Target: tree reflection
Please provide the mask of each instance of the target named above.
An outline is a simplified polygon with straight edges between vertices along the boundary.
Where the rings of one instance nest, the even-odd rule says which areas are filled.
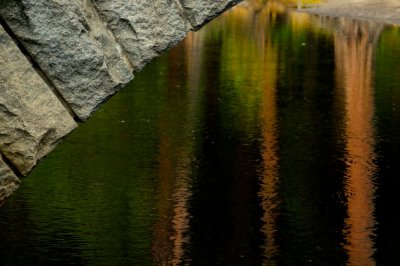
[[[257,120],[261,119],[262,127],[260,128],[262,136],[261,152],[262,162],[260,176],[260,185],[258,193],[262,215],[261,219],[262,223],[260,230],[264,238],[261,248],[263,253],[263,265],[276,265],[279,248],[276,238],[277,234],[276,222],[278,216],[279,202],[278,190],[279,182],[277,144],[277,115],[276,92],[278,68],[278,51],[272,42],[272,28],[278,17],[286,12],[286,7],[283,3],[276,1],[270,1],[266,3],[262,1],[246,1],[228,16],[235,28],[229,31],[234,32],[235,39],[234,46],[228,48],[229,54],[225,53],[223,64],[228,64],[229,72],[234,77],[240,77],[244,71],[248,73],[245,85],[238,79],[235,88],[242,99],[249,99],[240,103],[237,113],[241,118],[241,126],[244,131],[248,123],[252,125],[257,124]],[[260,111],[256,107],[257,99],[261,100]],[[248,112],[249,117],[241,117]],[[247,69],[242,69],[245,64]]]
[[[164,118],[160,120],[159,161],[159,168],[158,207],[159,218],[154,227],[153,252],[155,262],[162,265],[186,265],[188,262],[185,256],[187,247],[190,243],[189,229],[190,225],[189,201],[192,195],[193,170],[194,152],[194,145],[196,138],[196,129],[200,106],[199,102],[201,98],[199,93],[202,56],[203,32],[189,34],[183,42],[169,53],[168,62],[168,74],[166,78],[167,85],[166,96],[161,113]]]
[[[373,73],[373,61],[376,43],[382,29],[381,25],[368,22],[357,22],[353,20],[341,18],[337,20],[335,27],[335,50],[337,83],[340,89],[344,90],[343,94],[346,100],[346,115],[345,134],[347,155],[345,159],[347,164],[345,188],[347,198],[348,216],[345,222],[345,231],[347,243],[345,245],[349,256],[348,265],[376,265],[373,259],[374,251],[374,229],[376,225],[374,213],[375,209],[374,204],[375,191],[374,176],[376,170],[374,149],[375,141],[373,120],[374,112]]]
[[[266,49],[265,68],[265,77],[266,81],[264,87],[263,104],[261,113],[263,122],[264,153],[263,151],[264,171],[261,180],[261,185],[259,195],[262,200],[261,206],[264,212],[262,219],[263,222],[262,231],[265,236],[264,256],[265,258],[264,265],[273,265],[279,250],[276,238],[277,230],[276,225],[276,221],[278,214],[279,201],[278,190],[279,182],[277,144],[277,131],[276,127],[277,119],[276,101],[277,63],[277,51],[269,44]]]

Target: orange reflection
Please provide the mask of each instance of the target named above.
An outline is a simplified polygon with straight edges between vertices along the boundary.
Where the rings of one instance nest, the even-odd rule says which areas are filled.
[[[374,234],[373,230],[376,224],[374,216],[374,200],[375,188],[373,177],[375,172],[374,133],[373,121],[374,109],[374,96],[372,86],[372,67],[375,44],[381,30],[380,26],[365,22],[358,22],[348,19],[339,19],[335,34],[335,53],[337,82],[344,91],[344,95],[346,102],[346,126],[345,130],[347,154],[346,160],[347,166],[347,178],[345,188],[348,204],[348,216],[345,222],[346,247],[349,256],[348,265],[375,265],[373,257],[374,251],[373,240]]]
[[[191,188],[189,184],[189,179],[191,174],[190,167],[191,163],[189,155],[190,155],[190,150],[182,150],[181,159],[176,174],[177,178],[174,192],[172,198],[175,202],[173,211],[172,224],[172,233],[171,240],[173,244],[171,265],[181,265],[183,261],[184,255],[184,251],[185,245],[190,242],[188,231],[190,226],[189,222],[188,201],[192,194]]]
[[[152,246],[153,256],[156,263],[161,264],[169,264],[172,259],[173,242],[170,239],[172,229],[171,220],[173,204],[169,196],[174,185],[174,163],[171,157],[170,150],[173,148],[171,139],[166,136],[162,136],[160,140],[159,169],[160,167],[159,182],[157,193],[158,196],[156,208],[159,216],[158,221],[155,223],[153,231],[154,233]]]
[[[159,176],[160,178],[158,190],[157,209],[159,218],[154,227],[153,245],[152,249],[155,262],[162,265],[181,265],[184,254],[184,247],[190,240],[188,235],[189,223],[188,200],[191,196],[191,191],[189,183],[189,178],[191,173],[190,166],[190,150],[182,149],[174,145],[176,141],[168,136],[163,136],[160,140],[159,166],[160,170]]]
[[[277,118],[276,93],[278,62],[278,51],[272,44],[270,29],[280,14],[286,13],[286,6],[278,1],[260,1],[254,0],[244,2],[231,12],[226,14],[232,22],[226,26],[225,32],[230,32],[234,34],[235,42],[224,43],[222,67],[229,70],[229,75],[235,77],[241,77],[242,73],[246,72],[245,82],[247,86],[240,86],[243,81],[239,78],[233,80],[239,84],[234,87],[246,105],[238,105],[238,116],[247,116],[242,119],[238,118],[238,121],[255,121],[248,124],[251,126],[259,122],[259,117],[253,117],[254,114],[259,112],[258,105],[261,98],[261,110],[260,114],[263,124],[263,169],[260,179],[260,189],[257,193],[261,200],[261,207],[263,211],[261,231],[265,239],[262,247],[264,254],[264,260],[263,265],[274,265],[279,249],[276,239],[277,230],[276,226],[277,210],[280,203],[278,196],[278,166],[276,122]],[[253,129],[247,129],[247,124],[241,123],[240,128],[244,131]],[[246,61],[246,70],[242,67]]]
[[[274,259],[278,252],[278,246],[275,239],[277,230],[276,225],[277,214],[277,209],[279,205],[278,188],[279,175],[278,170],[277,139],[276,125],[277,121],[276,91],[277,75],[277,51],[270,44],[266,46],[264,67],[265,79],[262,110],[264,147],[263,157],[264,165],[264,172],[261,181],[261,188],[259,192],[262,201],[261,206],[264,212],[262,219],[263,222],[262,231],[265,237],[264,252],[265,261],[262,265],[275,265]]]
[[[185,55],[187,76],[187,80],[189,93],[188,97],[190,102],[188,108],[190,109],[188,113],[189,117],[188,118],[191,122],[195,118],[191,116],[197,114],[200,107],[199,99],[200,95],[201,70],[203,58],[204,39],[205,31],[199,31],[197,32],[190,32],[184,40],[183,44],[185,48]]]
[[[162,265],[181,265],[184,257],[184,247],[190,240],[187,233],[189,229],[189,223],[188,200],[191,196],[191,191],[189,183],[190,169],[189,150],[181,150],[175,155],[176,147],[173,147],[173,140],[167,137],[161,138],[159,162],[160,164],[160,181],[158,190],[159,194],[157,209],[159,215],[159,219],[154,226],[153,246],[152,249],[155,262]]]
[[[190,243],[189,230],[190,226],[189,201],[192,195],[191,185],[193,148],[195,130],[194,118],[197,114],[200,106],[199,101],[200,74],[201,50],[203,36],[200,31],[187,37],[180,46],[171,50],[169,61],[171,62],[170,73],[178,71],[182,73],[182,69],[176,69],[178,60],[186,60],[184,65],[187,76],[188,88],[178,88],[183,91],[177,95],[171,92],[171,101],[166,100],[164,117],[180,114],[181,107],[186,110],[184,121],[180,118],[174,117],[161,120],[160,129],[161,135],[159,149],[159,180],[157,207],[159,218],[154,226],[153,247],[153,255],[156,263],[162,265],[180,265],[185,264],[185,247]],[[172,92],[178,82],[172,78],[168,82]],[[181,58],[181,49],[184,49],[185,53]],[[177,124],[168,123],[168,121],[178,121]],[[167,77],[173,77],[177,75],[171,74]],[[175,98],[182,97],[182,99]]]

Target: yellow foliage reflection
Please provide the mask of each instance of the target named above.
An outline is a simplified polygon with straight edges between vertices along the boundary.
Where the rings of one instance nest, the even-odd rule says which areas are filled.
[[[303,30],[306,28],[310,27],[312,21],[311,17],[308,13],[298,12],[290,12],[289,15],[290,20],[291,24],[291,27],[293,30],[295,32],[299,30]]]
[[[228,15],[235,25],[231,31],[235,33],[235,42],[226,44],[223,63],[228,71],[229,75],[236,78],[234,86],[241,99],[245,99],[246,106],[240,105],[238,115],[248,114],[246,118],[238,121],[255,121],[250,124],[255,124],[261,118],[262,123],[263,149],[262,153],[263,161],[263,171],[260,177],[260,188],[258,195],[261,200],[261,207],[263,211],[261,230],[265,238],[263,244],[264,260],[263,265],[275,265],[279,249],[276,237],[277,232],[276,221],[278,214],[279,200],[278,193],[279,177],[278,168],[279,160],[277,152],[277,106],[276,91],[278,71],[278,48],[272,45],[271,35],[271,28],[279,15],[286,12],[286,7],[282,2],[274,1],[267,2],[254,0],[245,2]],[[242,81],[238,79],[244,72],[248,73],[246,79]],[[258,113],[261,117],[250,118],[250,116]],[[257,103],[260,104],[260,111],[256,110]],[[240,127],[244,130],[250,130],[244,128],[242,123]],[[246,61],[246,70],[242,68]],[[241,82],[246,83],[244,87]],[[253,27],[248,28],[248,24]]]

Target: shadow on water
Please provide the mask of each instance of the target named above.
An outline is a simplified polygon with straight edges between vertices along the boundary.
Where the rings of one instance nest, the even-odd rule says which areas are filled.
[[[399,265],[400,259],[396,241],[400,235],[395,208],[398,202],[400,143],[399,133],[400,103],[400,76],[400,29],[372,22],[314,16],[289,10],[280,2],[254,1],[245,2],[216,20],[199,32],[190,34],[181,44],[152,63],[84,125],[74,132],[25,179],[21,188],[0,210],[0,265],[251,265]]]

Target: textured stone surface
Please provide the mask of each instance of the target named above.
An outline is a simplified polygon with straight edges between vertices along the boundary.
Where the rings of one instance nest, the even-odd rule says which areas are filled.
[[[187,22],[182,16],[179,7],[174,0],[112,0],[94,0],[100,13],[107,23],[109,28],[113,31],[117,40],[123,47],[136,71],[140,70],[147,63],[152,59],[168,48],[173,46],[185,37],[190,27]]]
[[[184,11],[185,15],[192,25],[193,29],[199,29],[203,25],[224,11],[243,0],[179,0]]]
[[[38,160],[50,152],[55,146],[60,139],[66,135],[77,126],[73,119],[48,86],[34,69],[26,57],[20,51],[14,42],[1,26],[0,27],[0,131],[0,150],[17,169],[23,174],[27,174]]]
[[[30,54],[68,103],[80,119],[86,120],[95,109],[108,97],[133,78],[132,68],[125,57],[121,53],[121,48],[115,41],[114,37],[99,16],[95,8],[90,0],[8,0],[2,2],[0,6],[0,15]]]
[[[9,196],[19,187],[20,183],[20,181],[16,176],[10,169],[6,163],[4,161],[1,155],[0,156],[0,206],[2,202],[3,202],[5,198]]]

